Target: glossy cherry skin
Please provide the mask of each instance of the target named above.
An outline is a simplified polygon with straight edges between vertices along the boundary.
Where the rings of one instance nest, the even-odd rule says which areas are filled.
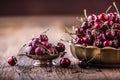
[[[31,47],[33,46],[28,46],[27,48],[26,46],[25,53],[28,55],[35,55],[35,48]]]
[[[59,42],[58,44],[57,42],[56,50],[59,52],[63,52],[65,49],[65,45],[63,43]]]
[[[113,40],[115,37],[115,32],[113,31],[107,30],[106,33],[106,38],[110,40]]]
[[[100,33],[97,37],[97,39],[99,39],[101,41],[105,41],[106,39],[105,34],[104,33]]]
[[[50,54],[54,54],[52,55],[58,54],[57,50],[53,48],[50,48],[48,49]]]
[[[99,47],[97,48],[102,48],[103,46],[102,40],[101,42],[98,38],[96,41],[94,41],[93,45]]]
[[[78,44],[83,44],[84,42],[83,38],[81,37],[77,37],[76,42]]]
[[[40,38],[38,39],[42,41],[40,42],[44,41],[48,41],[48,39],[47,35],[43,34],[44,35],[40,35],[36,38]]]
[[[87,21],[86,21],[82,23],[81,27],[85,30],[92,27],[90,23]]]
[[[101,22],[96,22],[95,21],[94,26],[91,27],[94,29],[100,29],[102,24]]]
[[[65,68],[69,67],[71,63],[70,59],[66,58],[62,58],[60,61],[60,66],[64,68]]]
[[[80,60],[78,64],[80,68],[86,68],[88,65],[86,60]]]
[[[17,62],[17,61],[16,57],[12,56],[10,57],[9,57],[7,61],[9,65],[14,66]]]
[[[118,48],[120,43],[119,40],[113,40],[113,46],[114,48]]]
[[[89,18],[87,18],[89,22],[90,21],[95,21],[97,18],[98,17],[94,14],[91,15],[87,17]]]
[[[112,47],[113,46],[113,42],[109,40],[107,40],[103,42],[103,46],[105,47],[109,47],[107,46]]]
[[[109,18],[107,14],[103,13],[99,15],[99,19],[105,21],[109,19],[107,18]]]
[[[37,47],[35,50],[35,54],[38,55],[44,55],[45,53],[45,49],[42,47]]]
[[[46,41],[40,43],[42,44],[42,45],[47,48],[51,48],[52,46],[52,44]]]

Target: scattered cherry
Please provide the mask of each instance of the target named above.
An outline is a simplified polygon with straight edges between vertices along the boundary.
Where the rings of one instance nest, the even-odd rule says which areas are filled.
[[[7,61],[9,65],[14,66],[17,62],[17,60],[15,56],[10,56],[12,57],[9,57]]]
[[[86,60],[81,60],[81,62],[80,60],[78,64],[80,68],[86,68],[88,65]]]
[[[60,66],[64,68],[65,68],[69,67],[71,63],[70,59],[66,58],[62,58],[60,61]]]

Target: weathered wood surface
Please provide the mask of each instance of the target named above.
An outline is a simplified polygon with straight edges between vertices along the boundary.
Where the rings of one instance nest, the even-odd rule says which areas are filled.
[[[2,17],[1,19],[0,17],[0,80],[120,80],[120,68],[103,68],[91,67],[86,69],[82,69],[77,66],[77,61],[76,64],[74,60],[71,56],[70,58],[70,53],[69,46],[66,46],[66,50],[68,53],[69,54],[65,56],[68,57],[72,60],[73,64],[68,68],[65,68],[65,69],[58,66],[53,66],[51,72],[49,67],[34,67],[33,64],[35,61],[27,57],[23,56],[18,58],[18,63],[14,66],[12,67],[8,65],[6,61],[9,56],[16,55],[21,46],[25,43],[30,39],[31,39],[31,35],[36,34],[38,34],[47,28],[50,27],[50,32],[48,32],[48,36],[50,37],[51,41],[57,42],[62,35],[64,30],[60,28],[62,28],[64,27],[64,23],[71,25],[74,23],[74,17],[33,17],[5,17],[7,18]],[[56,33],[57,31],[57,34],[53,34]],[[42,28],[44,27],[45,29]],[[59,35],[60,37],[57,36]],[[55,36],[56,38],[53,37]],[[52,32],[54,33],[51,33]]]
[[[35,61],[29,58],[24,56],[25,57],[20,57],[18,62],[17,65],[12,67],[5,63],[5,64],[0,63],[0,80],[74,80],[72,79],[77,80],[120,80],[120,69],[118,68],[96,68],[90,67],[86,69],[82,69],[77,66],[77,64],[74,64],[72,65],[68,68],[62,68],[58,66],[52,66],[52,68],[48,67],[39,67],[39,66],[37,67],[33,66],[33,64]]]

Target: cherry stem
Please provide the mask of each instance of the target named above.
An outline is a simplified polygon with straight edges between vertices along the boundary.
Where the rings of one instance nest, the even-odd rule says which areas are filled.
[[[112,5],[111,5],[107,8],[106,13],[107,15],[108,11],[112,8]]]
[[[84,10],[84,15],[87,20],[87,13],[85,8]]]
[[[115,2],[113,2],[113,4],[118,14],[119,14],[119,11],[117,7]]]

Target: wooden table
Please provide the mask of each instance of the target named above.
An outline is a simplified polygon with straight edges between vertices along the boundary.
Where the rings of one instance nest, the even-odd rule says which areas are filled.
[[[25,56],[17,57],[18,59],[18,63],[14,66],[12,67],[8,65],[6,61],[8,57],[14,55],[16,56],[18,51],[22,45],[28,41],[34,33],[37,34],[41,32],[45,29],[49,27],[52,28],[52,34],[47,34],[49,35],[51,39],[50,41],[51,41],[55,42],[59,40],[60,37],[53,38],[56,35],[54,34],[56,29],[58,33],[55,33],[62,36],[64,30],[63,29],[64,23],[68,24],[69,25],[73,25],[74,23],[74,17],[69,16],[67,17],[62,16],[58,17],[48,17],[41,17],[36,16],[38,17],[4,17],[0,18],[0,28],[1,26],[0,33],[0,74],[0,80],[74,80],[72,79],[77,80],[120,80],[120,68],[106,68],[90,67],[86,69],[82,69],[78,67],[77,62],[72,56],[69,49],[69,45],[65,46],[67,47],[66,50],[69,53],[64,57],[68,57],[71,59],[72,63],[72,65],[68,68],[62,68],[59,66],[52,66],[52,68],[48,67],[37,67],[33,66],[33,64],[35,61]],[[51,33],[51,31],[49,32]]]

